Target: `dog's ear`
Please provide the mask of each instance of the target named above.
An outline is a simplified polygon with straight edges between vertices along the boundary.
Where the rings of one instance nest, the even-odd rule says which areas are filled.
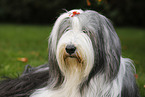
[[[105,63],[104,61],[105,69],[105,73],[106,73],[105,75],[111,79],[115,77],[116,77],[116,76],[118,73],[120,65],[121,51],[121,46],[120,41],[114,28],[110,21],[105,17],[103,16],[100,17],[104,19],[100,19],[102,20],[102,32],[104,37],[103,41],[104,39],[104,47],[105,53],[104,51],[105,57],[104,55],[105,59]]]
[[[49,59],[50,68],[52,68],[53,71],[55,68],[55,71],[59,71],[59,69],[56,57],[56,53],[57,45],[60,35],[62,31],[60,31],[61,29],[61,25],[64,20],[69,17],[68,13],[64,13],[58,17],[55,23],[51,32],[51,35],[49,36],[48,45],[49,58],[48,61]],[[52,70],[48,70],[50,71]]]
[[[59,16],[54,25],[50,35],[49,37],[48,44],[49,59],[49,64],[53,66],[50,68],[55,67],[52,69],[55,69],[58,65],[57,64],[56,55],[56,51],[58,39],[58,37],[60,33],[59,34],[60,30],[59,32],[60,29],[60,26],[63,20],[69,16],[68,13],[63,13],[63,14]]]
[[[49,83],[54,82],[55,82],[55,85],[60,85],[60,83],[61,83],[63,79],[60,69],[59,69],[56,57],[56,51],[57,47],[58,37],[60,31],[58,30],[60,30],[60,26],[63,20],[69,16],[67,13],[63,13],[65,14],[60,15],[56,21],[51,32],[51,35],[49,36],[48,45],[48,51],[49,55],[48,53],[49,57],[48,55],[48,60],[50,68],[49,71],[51,75],[50,76],[52,77],[49,77],[53,79],[52,80],[50,79],[51,82]],[[51,86],[54,87],[56,86]]]

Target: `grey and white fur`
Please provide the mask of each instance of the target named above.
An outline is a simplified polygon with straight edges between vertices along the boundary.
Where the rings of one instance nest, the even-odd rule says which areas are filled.
[[[41,68],[41,70],[37,70],[23,75],[22,78],[30,74],[34,75],[38,74],[42,72],[48,72],[48,77],[45,73],[46,79],[47,77],[47,82],[43,80],[41,84],[34,88],[29,87],[29,91],[31,88],[31,92],[26,91],[26,96],[35,97],[139,97],[139,93],[134,76],[135,69],[133,64],[131,60],[127,58],[122,58],[121,53],[121,48],[120,41],[116,33],[114,28],[108,19],[104,16],[94,11],[88,10],[85,11],[81,10],[71,10],[59,16],[55,23],[50,36],[48,44],[49,50],[49,61],[48,59],[49,65],[45,68]],[[72,15],[74,11],[79,14]],[[12,97],[17,94],[13,93]],[[0,87],[0,95],[2,90]],[[15,90],[11,90],[11,92],[15,92]],[[39,79],[38,82],[39,84]],[[11,86],[6,86],[9,87]],[[21,96],[16,96],[19,97]]]

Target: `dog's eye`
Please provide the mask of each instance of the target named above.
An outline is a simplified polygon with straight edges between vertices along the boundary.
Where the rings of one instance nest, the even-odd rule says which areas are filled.
[[[83,33],[87,33],[87,31],[85,30],[83,30]]]

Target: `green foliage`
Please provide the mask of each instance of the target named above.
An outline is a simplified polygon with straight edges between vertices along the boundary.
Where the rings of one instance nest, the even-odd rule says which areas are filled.
[[[113,21],[113,23],[117,24],[118,25],[130,25],[141,26],[145,26],[145,20],[144,15],[145,17],[145,13],[144,9],[145,9],[144,3],[145,5],[145,0],[89,0],[91,4],[90,6],[87,6],[87,0],[0,0],[0,21],[3,22],[9,22],[28,23],[45,23],[49,24],[54,22],[54,21],[59,15],[61,13],[65,12],[64,9],[68,10],[75,9],[92,9],[97,11],[103,14]]]
[[[76,7],[80,4],[81,0],[80,1],[76,0],[0,0],[0,21],[7,22],[12,22],[29,23],[53,23],[53,22],[60,13],[65,11],[62,9],[67,9],[78,8]]]
[[[145,17],[145,13],[144,9],[145,9],[144,3],[145,5],[145,0],[89,0],[92,1],[92,6],[89,7],[93,9],[94,9],[102,13],[114,22],[115,24],[120,25],[132,25],[141,26],[145,25],[145,20],[144,15]]]

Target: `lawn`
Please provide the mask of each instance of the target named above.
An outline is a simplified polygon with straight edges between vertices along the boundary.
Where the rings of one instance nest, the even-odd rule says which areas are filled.
[[[33,66],[38,66],[38,65],[46,63],[48,58],[48,53],[47,48],[49,32],[51,31],[51,28],[48,26],[38,26],[20,25],[2,25],[1,23],[0,28],[0,76],[5,75],[9,76],[13,76],[19,74],[23,71],[25,65],[28,64],[32,65]],[[18,58],[23,58],[23,57],[28,59],[28,61],[24,63],[25,62],[18,61]]]
[[[36,66],[47,63],[48,55],[48,51],[47,47],[48,41],[48,37],[51,31],[52,27],[45,25],[46,26],[30,25],[26,25],[0,24],[0,76],[6,76],[15,77],[19,74],[21,74],[24,69],[25,64],[29,64],[33,66]],[[137,79],[136,79],[139,86],[141,97],[145,97],[145,69],[145,29],[140,28],[128,27],[123,27],[119,28],[116,28],[117,33],[120,38],[122,46],[122,56],[125,57],[131,58],[134,62],[136,69],[138,77]],[[29,61],[25,62],[18,61],[18,58],[27,58],[28,60]]]

